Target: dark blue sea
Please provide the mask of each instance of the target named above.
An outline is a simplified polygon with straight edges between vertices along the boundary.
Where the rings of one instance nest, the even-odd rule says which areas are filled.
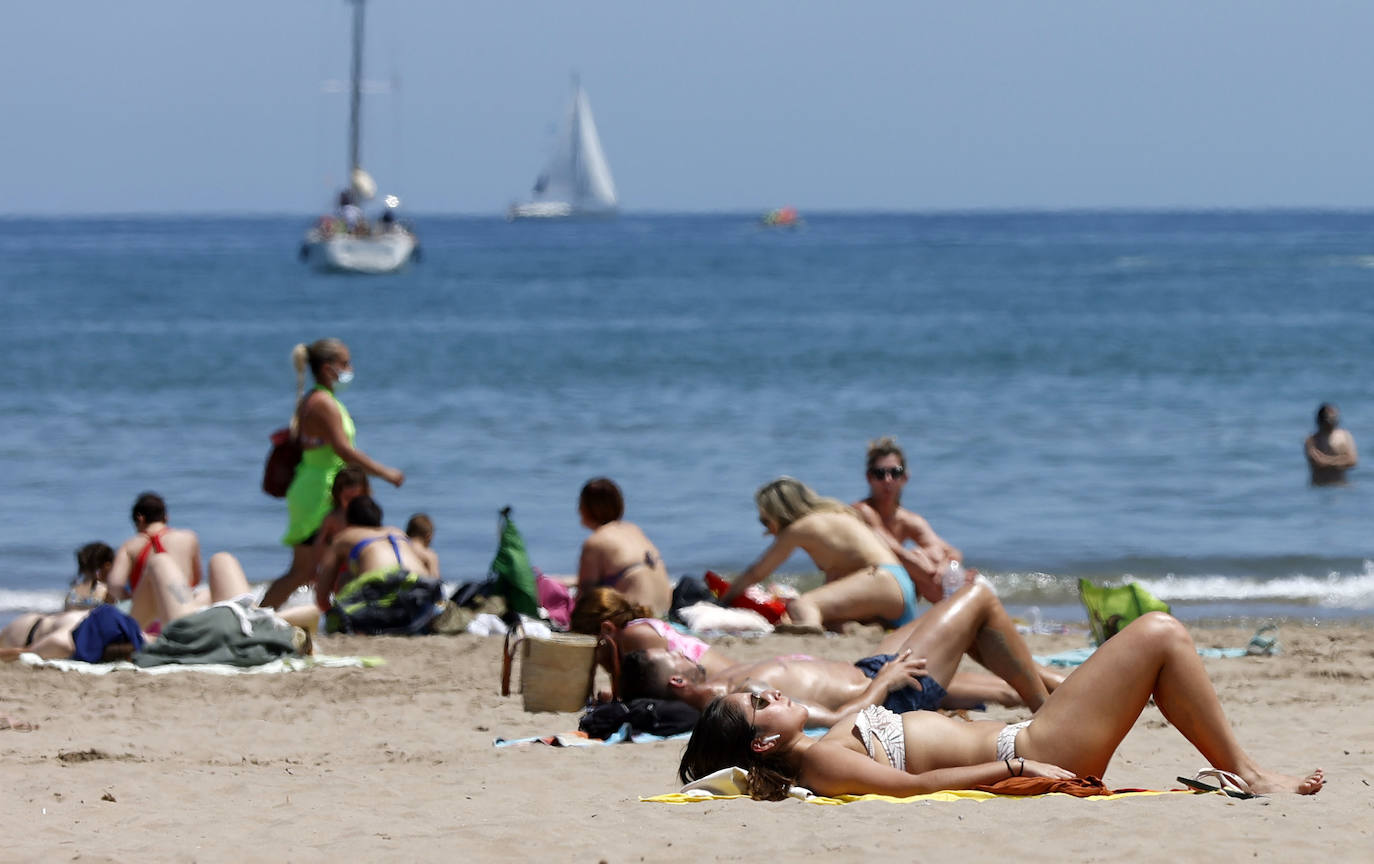
[[[205,552],[233,551],[258,583],[286,569],[284,504],[258,491],[269,433],[289,420],[296,390],[288,355],[294,343],[335,335],[351,345],[358,377],[345,396],[364,451],[407,472],[404,488],[377,490],[391,523],[423,510],[433,516],[446,579],[482,577],[495,550],[497,511],[508,504],[539,568],[573,573],[582,539],[575,499],[585,479],[608,474],[625,488],[629,517],[654,537],[674,573],[740,570],[765,548],[751,496],[758,485],[786,473],[845,501],[862,497],[865,442],[890,433],[905,446],[913,474],[904,499],[984,570],[1012,609],[1075,620],[1076,580],[1139,581],[1185,616],[1374,617],[1374,461],[1356,470],[1346,488],[1309,488],[1301,449],[1319,402],[1335,401],[1358,442],[1374,452],[1374,214],[1338,212],[1083,213],[809,215],[800,230],[763,230],[751,215],[632,216],[601,223],[511,224],[492,218],[418,217],[424,261],[396,277],[341,277],[308,273],[294,257],[308,217],[0,220],[0,461],[5,477],[0,535],[0,614],[58,607],[81,543],[128,537],[133,497],[150,488],[167,498],[173,524],[199,531]],[[809,560],[797,555],[783,568],[791,579],[815,578]]]

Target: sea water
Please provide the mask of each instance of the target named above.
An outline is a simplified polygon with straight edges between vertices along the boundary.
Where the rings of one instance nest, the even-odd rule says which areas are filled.
[[[575,507],[582,482],[606,474],[623,486],[628,515],[658,543],[673,574],[741,570],[766,547],[751,498],[757,486],[786,473],[847,502],[863,496],[865,442],[893,434],[906,449],[911,477],[903,498],[991,579],[1009,606],[1074,619],[1076,580],[1139,581],[1186,616],[1370,617],[1374,607],[1374,464],[1360,467],[1345,488],[1310,488],[1301,449],[1319,402],[1337,402],[1347,428],[1374,454],[1374,214],[1335,212],[1104,213],[812,214],[799,230],[765,230],[750,215],[628,216],[608,223],[510,223],[488,218],[419,217],[423,261],[394,277],[352,277],[312,274],[295,259],[304,217],[0,220],[0,461],[5,477],[0,535],[0,614],[58,607],[80,544],[128,537],[130,504],[145,489],[165,496],[173,524],[198,530],[204,551],[231,550],[258,584],[286,569],[285,504],[258,491],[269,433],[288,422],[296,392],[288,354],[295,343],[335,335],[350,344],[358,378],[343,397],[357,423],[360,448],[407,473],[404,488],[373,485],[391,525],[429,512],[447,581],[482,578],[495,551],[498,510],[509,505],[538,568],[573,573],[584,536]],[[816,580],[814,566],[799,553],[781,571],[804,586]]]

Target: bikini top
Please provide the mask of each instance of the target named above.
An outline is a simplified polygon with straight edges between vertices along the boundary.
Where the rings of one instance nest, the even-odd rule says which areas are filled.
[[[169,529],[165,528],[155,534],[146,535],[148,542],[143,546],[130,571],[128,584],[131,595],[137,587],[151,552],[166,553],[161,541],[161,537]]]
[[[626,623],[627,627],[637,624],[646,624],[665,640],[669,650],[682,654],[692,663],[699,663],[701,658],[711,647],[700,639],[679,632],[673,629],[666,623],[659,619],[639,618]]]
[[[350,563],[355,563],[363,550],[372,543],[383,538],[380,536],[374,536],[360,541],[351,548],[348,555],[348,559]],[[392,548],[398,565],[402,564],[402,560],[396,535],[389,534],[384,536],[389,542]],[[409,538],[404,538],[405,542],[409,543]]]
[[[612,588],[616,588],[621,580],[631,571],[640,567],[655,568],[659,561],[652,551],[646,550],[642,560],[633,562],[619,571],[609,576],[603,577],[600,584]]]
[[[95,608],[104,604],[104,599],[91,592],[83,592],[82,589],[90,583],[87,576],[81,575],[70,587],[64,600],[64,608],[68,610]]]
[[[882,748],[891,766],[906,771],[904,732],[904,726],[900,716],[879,705],[872,705],[860,711],[855,721],[855,727],[858,732],[870,757],[875,759],[875,743]]]

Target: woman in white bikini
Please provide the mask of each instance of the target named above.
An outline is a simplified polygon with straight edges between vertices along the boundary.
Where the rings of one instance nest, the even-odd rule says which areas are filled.
[[[1051,695],[1032,720],[1010,726],[991,721],[966,722],[928,711],[895,715],[878,705],[836,725],[819,741],[802,734],[808,712],[776,691],[733,694],[714,701],[704,711],[682,758],[679,772],[685,783],[729,766],[746,767],[750,775],[750,794],[756,799],[779,800],[793,784],[823,795],[875,793],[902,796],[995,783],[1009,776],[1064,778],[1103,775],[1114,752],[1152,696],[1162,713],[1214,767],[1238,775],[1253,793],[1288,792],[1315,794],[1325,783],[1320,768],[1302,779],[1262,770],[1237,742],[1189,634],[1177,620],[1160,612],[1141,617],[1103,645]]]

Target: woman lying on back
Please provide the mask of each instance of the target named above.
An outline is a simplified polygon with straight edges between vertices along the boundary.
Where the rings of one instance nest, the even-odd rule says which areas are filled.
[[[1302,779],[1262,770],[1237,742],[1189,634],[1177,620],[1161,612],[1142,616],[1102,646],[1052,693],[1031,721],[1007,726],[993,721],[968,722],[925,711],[895,715],[880,706],[868,707],[815,741],[802,734],[808,712],[776,692],[732,694],[712,702],[703,713],[682,758],[679,773],[685,783],[732,765],[749,770],[751,796],[772,801],[785,797],[791,784],[825,795],[872,793],[903,796],[995,783],[1009,776],[1065,778],[1103,775],[1114,752],[1152,696],[1165,717],[1197,748],[1213,767],[1238,774],[1255,793],[1290,792],[1315,795],[1325,783],[1320,768]]]

